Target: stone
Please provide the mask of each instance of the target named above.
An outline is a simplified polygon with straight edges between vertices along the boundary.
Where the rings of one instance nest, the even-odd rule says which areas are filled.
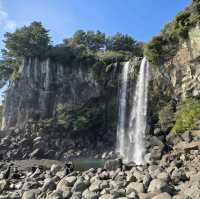
[[[99,180],[97,181],[96,181],[90,185],[89,190],[92,192],[96,192],[100,191],[101,185],[101,181]]]
[[[126,191],[126,193],[129,194],[132,192],[137,191],[139,193],[144,193],[145,189],[144,191],[144,185],[141,183],[136,182],[132,182],[127,186]]]
[[[61,192],[55,191],[54,192],[50,194],[50,195],[45,198],[47,199],[63,199],[62,194]]]
[[[112,199],[112,195],[108,194],[105,194],[101,196],[100,195],[99,199]]]
[[[184,181],[183,182],[187,180],[188,180],[188,179],[184,170],[182,169],[176,169],[172,172],[171,177],[171,179],[174,184],[177,185],[178,185],[180,181]]]
[[[127,198],[130,199],[138,199],[138,197],[137,193],[133,191],[134,192],[132,192],[128,194],[127,193]]]
[[[190,131],[187,131],[181,134],[181,139],[182,137],[183,141],[188,142],[188,143],[192,141],[192,136]]]
[[[48,191],[52,191],[56,189],[56,185],[54,181],[52,180],[54,179],[45,179],[44,184],[42,188],[42,191],[45,192],[48,190]]]
[[[118,168],[122,168],[122,160],[120,159],[116,159],[114,160],[107,160],[105,163],[104,167],[105,169],[110,171],[120,169]]]
[[[168,186],[166,182],[166,181],[159,179],[153,179],[150,184],[148,190],[148,192],[156,193],[160,193],[165,191],[168,190]]]
[[[25,191],[23,194],[22,199],[36,199],[36,196],[34,191],[28,190],[30,191]]]
[[[82,193],[82,197],[85,199],[98,199],[98,194],[91,191],[87,189],[88,190],[86,190]]]
[[[111,194],[113,198],[117,198],[124,197],[126,196],[126,192],[125,189],[116,189],[118,190],[115,189],[113,190],[111,190],[110,193]]]
[[[54,164],[52,165],[50,170],[53,175],[54,175],[59,171],[61,170],[61,166],[59,165]]]
[[[166,141],[169,145],[173,146],[182,141],[182,138],[181,137],[177,135],[175,136],[171,133],[169,133],[166,137]]]
[[[166,172],[162,172],[158,174],[157,177],[158,179],[163,180],[167,182],[169,181],[170,177],[168,173]]]
[[[4,180],[0,180],[0,192],[8,189],[9,188],[9,184],[7,180],[3,179]]]
[[[154,131],[154,135],[157,136],[162,134],[163,133],[160,128],[155,128]]]
[[[72,187],[76,181],[76,177],[74,176],[67,176],[65,177],[61,180],[60,181],[57,185],[57,188],[56,189],[61,191],[65,191],[68,190],[66,191],[70,190],[70,187]]]
[[[73,192],[83,192],[86,188],[87,190],[88,185],[81,179],[78,179],[75,183],[72,189]]]
[[[43,157],[43,153],[41,149],[39,148],[35,149],[30,155],[30,157],[31,159],[36,158],[42,158]]]
[[[72,194],[70,190],[66,190],[62,192],[63,198],[65,199],[69,199]]]
[[[182,151],[186,153],[190,153],[191,150],[198,150],[200,146],[200,141],[196,142],[195,141],[193,142],[188,143],[186,142],[181,142],[174,147],[174,150],[178,151]]]
[[[171,199],[171,196],[167,193],[162,193],[158,195],[153,197],[152,199]]]
[[[40,184],[36,181],[31,181],[29,182],[25,182],[22,188],[22,190],[27,191],[31,189],[36,189],[40,187]]]

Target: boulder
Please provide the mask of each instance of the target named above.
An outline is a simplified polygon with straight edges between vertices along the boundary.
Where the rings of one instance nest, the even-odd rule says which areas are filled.
[[[7,190],[9,188],[9,184],[7,180],[3,179],[4,180],[0,180],[0,192]]]
[[[36,196],[34,191],[28,190],[30,191],[25,191],[22,196],[22,199],[36,199]]]
[[[120,159],[116,159],[114,160],[107,160],[105,163],[104,167],[105,169],[110,171],[120,169],[118,168],[122,168],[122,160]]]
[[[192,136],[190,131],[187,131],[181,134],[181,139],[182,137],[183,141],[188,142],[188,143],[192,141]]]
[[[64,191],[66,191],[67,189],[67,191],[71,189],[70,187],[74,187],[73,186],[76,181],[76,177],[74,176],[67,176],[65,177],[61,180],[60,181],[57,185],[57,190]]]
[[[42,189],[43,192],[52,191],[56,189],[56,185],[53,179],[45,179]]]
[[[88,184],[85,184],[87,183],[81,178],[77,180],[74,185],[72,189],[73,192],[81,192],[82,193],[86,188],[87,190]]]
[[[171,177],[172,182],[176,185],[177,185],[181,182],[183,181],[183,182],[187,180],[188,180],[188,179],[185,172],[181,167],[180,169],[176,169],[172,172]]]
[[[157,193],[165,192],[169,192],[170,190],[166,181],[159,179],[156,179],[152,180],[148,188],[148,192]]]
[[[100,191],[101,186],[101,182],[102,181],[98,180],[96,181],[90,185],[89,190],[92,192],[96,192]]]
[[[98,199],[98,194],[91,191],[87,189],[82,193],[82,197],[85,199]]]
[[[171,196],[167,193],[162,193],[158,195],[153,197],[152,199],[171,199]]]
[[[144,185],[141,183],[136,182],[132,182],[127,186],[126,191],[126,193],[129,194],[132,192],[137,191],[137,193],[144,193],[145,189],[144,191]]]
[[[101,196],[100,195],[99,199],[112,199],[112,195],[108,194],[105,194]]]

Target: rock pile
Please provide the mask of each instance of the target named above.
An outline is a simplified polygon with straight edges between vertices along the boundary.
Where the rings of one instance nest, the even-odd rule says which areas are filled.
[[[53,159],[60,160],[71,159],[81,157],[87,157],[107,159],[115,157],[112,150],[112,146],[106,147],[91,148],[91,144],[85,142],[80,138],[75,139],[70,137],[70,134],[66,133],[59,125],[46,122],[38,122],[34,123],[29,122],[23,129],[13,129],[5,131],[0,132],[0,160],[8,160],[31,159]]]
[[[23,162],[24,168],[20,165],[22,161],[15,162],[11,165],[3,161],[0,165],[1,170],[0,179],[0,199],[50,199],[62,199],[66,198],[77,199],[141,199],[199,199],[200,195],[200,150],[190,150],[188,153],[184,154],[174,152],[163,156],[162,160],[158,164],[154,164],[142,166],[134,166],[127,170],[121,170],[120,168],[116,170],[109,170],[101,168],[97,169],[91,169],[82,172],[78,171],[75,171],[67,175],[65,167],[60,163],[51,163],[51,166],[42,166],[38,162],[34,162],[36,166],[31,166],[27,163],[35,160],[27,160],[27,162]],[[170,155],[174,158],[169,158]]]

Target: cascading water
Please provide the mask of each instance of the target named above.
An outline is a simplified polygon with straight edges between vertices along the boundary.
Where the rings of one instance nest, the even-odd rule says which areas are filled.
[[[121,157],[125,157],[125,128],[126,114],[126,110],[127,100],[126,102],[127,94],[128,76],[129,66],[129,62],[126,62],[123,68],[122,73],[121,86],[119,100],[119,112],[118,119],[117,136],[117,151],[120,155]]]
[[[149,64],[145,57],[143,59],[140,68],[136,86],[136,92],[135,90],[133,105],[130,117],[129,124],[129,129],[128,131],[129,139],[131,147],[129,147],[129,149],[133,149],[132,151],[128,150],[128,161],[130,162],[134,162],[138,165],[140,165],[144,163],[144,159],[145,147],[144,140],[146,128],[147,107],[148,95],[149,70]]]
[[[126,74],[123,73],[123,80],[125,75],[127,76],[126,82],[125,86],[122,79],[122,85],[121,90],[122,88],[120,103],[120,115],[118,125],[118,134],[117,132],[118,140],[118,147],[119,147],[118,151],[124,162],[129,163],[133,162],[139,165],[144,164],[145,146],[144,140],[146,128],[147,107],[148,95],[149,70],[149,64],[146,58],[143,58],[140,68],[137,81],[136,87],[133,98],[133,104],[129,118],[129,123],[127,133],[126,130],[125,120],[126,114],[126,94],[122,93],[127,91],[128,73],[126,70]],[[125,65],[124,68],[125,71]]]

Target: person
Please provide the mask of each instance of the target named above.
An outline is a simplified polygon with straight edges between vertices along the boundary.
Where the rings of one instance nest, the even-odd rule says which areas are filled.
[[[70,161],[66,163],[65,164],[65,175],[67,175],[73,172],[74,171],[74,167],[72,162]]]

